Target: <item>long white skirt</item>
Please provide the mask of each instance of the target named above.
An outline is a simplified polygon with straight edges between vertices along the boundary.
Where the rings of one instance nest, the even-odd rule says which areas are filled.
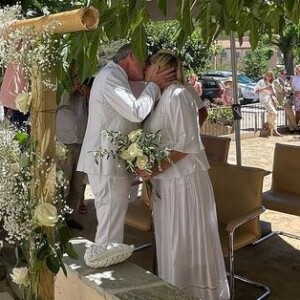
[[[229,299],[229,290],[222,251],[219,237],[215,204],[213,192],[210,180],[207,171],[198,171],[181,178],[166,180],[154,180],[154,185],[160,196],[154,202],[153,215],[157,253],[158,271],[158,275],[166,281],[182,289],[187,293],[204,300]]]

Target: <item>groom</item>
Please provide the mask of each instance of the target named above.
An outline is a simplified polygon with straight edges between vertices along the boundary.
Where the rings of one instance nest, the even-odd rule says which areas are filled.
[[[141,122],[150,112],[154,103],[161,95],[160,91],[172,81],[175,76],[174,70],[171,69],[161,72],[152,67],[148,68],[145,74],[145,79],[148,83],[138,99],[133,94],[129,84],[129,80],[136,81],[144,80],[144,64],[139,61],[132,51],[130,44],[126,44],[119,49],[115,55],[112,61],[102,68],[95,78],[93,86],[90,94],[88,123],[77,168],[80,171],[87,173],[90,185],[95,198],[95,205],[98,224],[96,233],[95,242],[98,244],[105,244],[111,242],[123,242],[123,237],[125,216],[128,204],[128,197],[132,177],[125,169],[120,167],[117,160],[113,159],[101,159],[97,165],[93,153],[98,147],[109,150],[114,148],[109,139],[101,134],[102,130],[117,131],[127,134],[133,130],[139,128]]]

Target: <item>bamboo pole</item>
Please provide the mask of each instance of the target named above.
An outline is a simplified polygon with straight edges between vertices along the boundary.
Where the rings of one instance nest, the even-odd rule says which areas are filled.
[[[88,8],[83,8],[44,16],[28,19],[23,20],[19,20],[15,22],[8,28],[8,32],[22,28],[32,26],[37,32],[41,32],[44,27],[54,22],[60,24],[54,29],[54,33],[67,33],[81,31],[92,30],[97,28],[99,20],[99,14],[98,10],[93,7],[86,7]]]
[[[38,154],[47,161],[55,158],[56,101],[56,92],[50,90],[44,86],[44,80],[43,76],[47,76],[47,80],[55,84],[56,80],[54,73],[50,70],[48,75],[43,75],[37,66],[32,72],[31,80],[32,84],[32,101],[30,114],[31,126],[31,135],[32,145]],[[56,27],[55,33],[64,33],[91,30],[97,28],[99,17],[99,13],[95,8],[89,7],[61,13],[25,20],[18,21],[10,26],[8,32],[28,26],[33,26],[37,32],[43,31],[44,26],[53,22],[57,22],[62,25]],[[33,171],[33,177],[40,179],[41,183],[39,187],[32,189],[32,193],[42,201],[48,202],[52,201],[52,196],[55,191],[55,164],[49,175],[45,170],[39,170],[38,165]],[[48,300],[54,300],[54,276],[44,263],[40,272],[37,295],[37,299]],[[43,232],[47,234],[48,238],[52,239],[54,234],[54,228],[47,229]]]
[[[36,152],[44,159],[48,161],[55,157],[55,123],[56,101],[56,92],[47,89],[44,85],[44,79],[41,73],[38,69],[32,71],[32,104],[30,113],[31,127],[31,134],[32,144]],[[33,170],[34,178],[39,178],[40,182],[39,186],[34,188],[33,192],[41,201],[50,202],[52,201],[52,197],[55,192],[55,165],[52,167],[51,172],[47,174],[46,170],[41,169],[46,166],[37,164]],[[49,300],[54,300],[54,276],[44,263],[40,272],[37,290],[38,299]],[[54,228],[44,228],[43,230],[49,239],[53,239],[54,233]],[[47,79],[51,79],[52,83],[56,82],[53,74],[48,74]]]

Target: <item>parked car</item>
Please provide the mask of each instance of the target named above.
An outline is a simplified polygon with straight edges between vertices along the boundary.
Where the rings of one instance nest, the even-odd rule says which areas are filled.
[[[241,104],[246,104],[258,102],[258,95],[254,90],[256,83],[251,79],[245,75],[243,74],[237,73],[237,78],[238,84],[241,90],[242,97]],[[228,71],[210,71],[202,73],[202,76],[209,77],[216,79],[220,78],[224,81],[227,78],[232,77],[232,72]]]
[[[207,107],[210,107],[218,104],[218,101],[221,102],[224,94],[225,87],[221,80],[207,77],[202,77],[198,79],[201,82],[202,86],[202,94],[201,98],[205,103]]]

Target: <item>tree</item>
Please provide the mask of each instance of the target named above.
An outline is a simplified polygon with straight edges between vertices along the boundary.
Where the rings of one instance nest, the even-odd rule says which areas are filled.
[[[282,21],[297,24],[300,17],[300,0],[263,0],[259,1],[247,0],[198,0],[194,1],[188,0],[151,0],[156,2],[163,14],[167,16],[168,8],[174,8],[179,30],[176,40],[176,47],[181,49],[197,27],[200,29],[202,40],[208,45],[224,32],[228,34],[235,31],[241,43],[245,33],[249,34],[250,42],[253,49],[258,45],[259,38],[266,32],[280,34]],[[148,0],[121,0],[117,1],[105,0],[93,0],[65,1],[45,0],[39,1],[27,0],[22,2],[22,6],[33,9],[39,14],[46,11],[53,12],[59,11],[70,7],[85,6],[89,3],[98,9],[101,13],[99,28],[93,33],[80,35],[70,40],[69,48],[77,51],[70,53],[69,58],[79,62],[79,73],[82,78],[88,74],[92,75],[92,70],[96,67],[96,63],[92,59],[96,56],[99,46],[98,41],[106,37],[110,40],[115,40],[129,38],[132,43],[136,54],[140,59],[145,58],[147,53],[146,46],[147,41],[145,25],[149,22],[149,16],[147,12]]]
[[[186,69],[197,74],[198,74],[210,64],[210,60],[212,56],[212,50],[208,45],[204,43],[200,36],[199,31],[196,30],[187,40],[184,46],[180,50],[177,46],[176,41],[179,31],[179,23],[176,21],[169,21],[167,22],[151,22],[146,25],[147,41],[147,54],[151,55],[161,49],[168,49],[180,55],[180,56],[184,62]]]
[[[273,53],[272,47],[271,49],[270,46],[266,45],[265,42],[260,42],[257,47],[257,48],[252,51],[247,52],[246,56],[245,57],[242,62],[243,64],[243,68],[242,70],[250,77],[254,79],[260,76],[267,71],[268,65],[268,63]]]
[[[289,75],[294,73],[293,67],[295,51],[294,49],[297,49],[300,42],[300,35],[298,29],[296,25],[287,20],[283,19],[286,22],[282,22],[282,27],[281,27],[277,38],[273,42],[271,41],[274,45],[278,46],[283,55],[283,59],[285,67]]]

